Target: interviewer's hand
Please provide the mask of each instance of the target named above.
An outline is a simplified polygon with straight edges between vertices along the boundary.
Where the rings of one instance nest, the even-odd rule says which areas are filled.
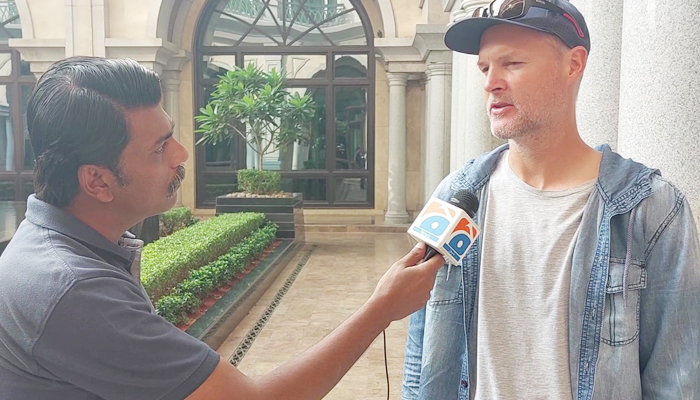
[[[380,307],[388,322],[399,320],[422,308],[430,298],[430,291],[432,290],[438,269],[445,264],[442,256],[438,254],[422,264],[418,264],[424,255],[426,248],[425,243],[419,243],[405,256],[391,266],[378,283],[375,290],[367,303]]]

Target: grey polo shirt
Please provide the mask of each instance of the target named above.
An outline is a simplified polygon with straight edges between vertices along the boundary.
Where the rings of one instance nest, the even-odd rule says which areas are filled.
[[[212,373],[220,357],[205,344],[181,331],[156,314],[136,275],[140,247],[135,240],[124,237],[118,246],[69,214],[32,196],[28,200],[26,216],[0,259],[0,399],[24,400],[107,399],[183,399],[193,392]]]

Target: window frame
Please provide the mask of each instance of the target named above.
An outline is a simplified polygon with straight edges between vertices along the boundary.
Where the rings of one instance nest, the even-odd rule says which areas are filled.
[[[359,1],[349,0],[362,23],[367,45],[305,46],[205,46],[201,44],[212,15],[221,0],[209,0],[200,16],[194,38],[193,95],[193,111],[195,116],[204,105],[205,88],[218,82],[218,79],[204,78],[202,62],[206,56],[222,55],[235,56],[236,66],[243,66],[245,55],[326,55],[326,74],[325,78],[303,79],[288,79],[289,87],[323,87],[326,91],[326,169],[279,171],[283,179],[310,179],[321,178],[326,179],[326,201],[305,200],[305,208],[348,208],[369,209],[374,208],[375,200],[374,184],[375,180],[375,83],[376,71],[373,32],[369,18]],[[335,123],[335,109],[336,89],[345,87],[366,89],[367,157],[367,168],[363,170],[336,169],[336,160],[335,149],[338,138]],[[238,160],[238,166],[232,165],[230,169],[207,169],[204,146],[195,146],[195,169],[196,177],[195,200],[198,208],[210,208],[214,206],[214,199],[206,199],[206,189],[207,179],[228,179],[235,183],[237,167],[245,166],[246,153],[242,138],[236,138],[237,146],[232,146],[232,160]],[[366,178],[367,202],[344,202],[335,200],[335,181],[340,178]],[[367,55],[367,76],[360,78],[335,78],[336,55]]]

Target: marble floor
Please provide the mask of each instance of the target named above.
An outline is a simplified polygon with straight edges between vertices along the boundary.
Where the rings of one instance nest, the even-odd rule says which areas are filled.
[[[296,356],[320,340],[347,318],[369,298],[377,282],[390,265],[407,253],[411,247],[407,234],[367,233],[306,233],[307,245],[303,247],[248,315],[217,350],[223,357],[228,358],[255,324],[311,244],[316,244],[317,248],[239,365],[240,369],[251,377],[263,375]],[[361,399],[374,400],[386,400],[386,382],[381,334],[368,350],[336,387],[324,398],[331,400]],[[393,323],[387,330],[387,349],[391,394],[391,399],[400,399],[402,368],[408,318]]]

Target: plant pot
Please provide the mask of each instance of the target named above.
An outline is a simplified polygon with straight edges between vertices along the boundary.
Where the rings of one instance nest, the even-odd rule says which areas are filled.
[[[265,214],[267,219],[279,226],[277,234],[277,238],[282,239],[292,239],[299,242],[305,242],[303,207],[303,197],[302,193],[295,193],[290,197],[279,198],[273,197],[236,197],[218,196],[216,199],[216,214],[248,212],[260,212]]]

